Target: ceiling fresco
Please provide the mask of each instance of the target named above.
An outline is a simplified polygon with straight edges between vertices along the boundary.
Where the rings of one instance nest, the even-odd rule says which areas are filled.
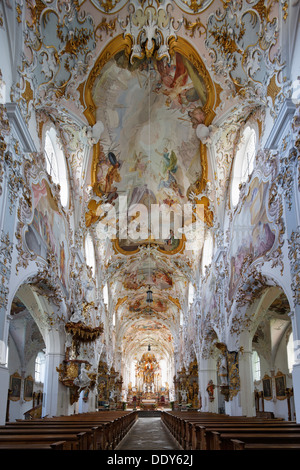
[[[207,100],[207,90],[204,82],[190,62],[177,52],[172,62],[150,60],[138,61],[135,66],[130,65],[125,53],[121,52],[105,66],[95,81],[93,89],[93,99],[96,109],[96,120],[104,123],[104,131],[101,137],[100,151],[95,166],[93,189],[98,196],[105,195],[108,202],[115,201],[119,195],[126,196],[129,209],[143,204],[149,211],[154,203],[170,207],[178,204],[179,210],[173,215],[181,219],[177,222],[181,226],[182,211],[179,207],[188,202],[187,195],[191,186],[203,186],[204,169],[200,152],[200,144],[195,132],[196,125],[204,122],[206,115],[203,108]],[[163,251],[174,252],[183,245],[174,235],[174,226],[169,233],[165,230],[165,239],[161,238],[155,240]],[[138,244],[128,236],[125,240],[119,239],[120,249],[124,252],[131,252],[137,250]],[[149,230],[152,234],[156,229],[150,224]],[[145,236],[144,243],[149,243],[149,237]]]
[[[151,257],[150,259],[145,261],[141,267],[139,261],[131,264],[124,274],[123,287],[129,290],[137,290],[142,287],[146,287],[151,286],[160,290],[171,289],[173,285],[172,273],[171,269],[168,270],[158,262],[154,262]]]

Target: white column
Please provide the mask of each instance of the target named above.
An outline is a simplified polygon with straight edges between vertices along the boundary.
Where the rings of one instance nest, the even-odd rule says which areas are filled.
[[[0,405],[0,426],[5,424],[6,417],[7,401],[10,377],[9,372],[7,365],[8,355],[8,342],[9,328],[10,316],[6,315],[6,317],[4,321],[2,334],[2,338],[0,338],[0,398],[1,396]]]
[[[294,399],[296,419],[296,423],[300,423],[300,337],[299,330],[300,320],[299,322],[300,316],[300,306],[296,306],[295,312],[291,312],[289,316],[290,316],[292,323],[293,334],[294,348],[294,353],[295,361],[293,367],[292,375],[293,381]]]
[[[88,398],[86,401],[83,400],[85,392],[84,390],[80,393],[79,402],[78,412],[81,413],[85,413],[95,411],[95,407],[96,397],[95,399],[96,393],[96,386],[94,390],[90,390]]]
[[[239,364],[240,386],[240,403],[242,415],[251,417],[256,415],[255,403],[254,396],[254,385],[252,369],[252,350],[246,351],[244,349],[243,353],[239,353]]]
[[[65,357],[65,354],[50,353],[46,353],[46,365],[45,378],[44,391],[42,412],[42,416],[55,416],[64,415],[68,414],[69,402],[69,396],[67,387],[66,387],[59,382],[59,374],[56,369],[61,364]]]
[[[201,359],[198,365],[199,392],[201,395],[202,406],[201,411],[205,412],[209,412],[218,413],[218,392],[215,386],[214,393],[214,400],[210,401],[208,393],[206,389],[210,380],[212,380],[214,385],[217,386],[217,378],[216,361],[212,359]]]
[[[0,364],[0,394],[1,398],[0,403],[0,425],[5,425],[6,417],[7,399],[8,395],[9,381],[9,373],[8,368],[3,365]]]

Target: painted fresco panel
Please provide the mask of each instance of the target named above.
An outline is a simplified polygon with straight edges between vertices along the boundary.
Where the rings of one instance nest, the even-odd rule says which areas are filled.
[[[230,275],[229,298],[231,299],[239,282],[245,260],[249,258],[253,261],[265,255],[272,248],[275,241],[275,234],[273,230],[267,214],[266,208],[268,204],[268,195],[269,183],[260,182],[258,178],[255,178],[250,186],[248,195],[240,211],[236,216],[233,225],[230,253]]]
[[[25,237],[26,244],[29,250],[46,260],[49,254],[54,254],[59,261],[59,277],[63,287],[67,291],[67,277],[68,255],[68,244],[67,240],[68,228],[67,224],[63,216],[59,211],[58,207],[53,197],[48,183],[43,179],[40,184],[32,184],[33,202],[33,211],[34,213],[32,222],[28,225]]]
[[[196,127],[204,121],[206,116],[204,110],[208,95],[205,83],[190,61],[176,51],[170,64],[165,60],[142,60],[130,64],[123,50],[104,67],[95,82],[93,90],[93,101],[96,107],[96,119],[106,124],[101,139],[100,151],[94,166],[93,187],[97,195],[106,195],[108,202],[116,203],[119,195],[127,196],[128,207],[133,207],[138,204],[143,204],[149,209],[151,204],[163,204],[168,207],[188,203],[188,192],[201,184],[204,172],[200,150],[200,143],[195,131]],[[173,229],[176,224],[171,225],[168,235],[155,240],[161,249],[170,252],[179,248],[180,243]],[[128,238],[120,241],[121,248],[125,251],[131,252],[137,248],[137,242]],[[182,227],[182,209],[173,216],[180,221]]]

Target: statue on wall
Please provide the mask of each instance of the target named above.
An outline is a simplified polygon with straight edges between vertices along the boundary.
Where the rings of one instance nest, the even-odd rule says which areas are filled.
[[[185,390],[181,390],[180,394],[181,393],[182,402],[185,403],[186,403],[187,399],[187,391]]]
[[[227,355],[227,346],[223,343],[218,343],[220,342],[216,343],[216,346],[221,352],[218,363],[218,375],[220,379],[220,385],[223,386],[227,386],[228,384],[228,376]]]
[[[240,389],[239,366],[239,360],[237,351],[228,351],[227,346],[223,343],[216,343],[216,347],[221,351],[221,355],[218,362],[218,375],[220,379],[220,389],[221,393],[225,396],[225,400],[227,401],[237,394]]]
[[[214,401],[214,393],[215,385],[214,385],[212,380],[211,379],[208,383],[206,390],[208,392],[209,398],[209,399],[211,402]]]

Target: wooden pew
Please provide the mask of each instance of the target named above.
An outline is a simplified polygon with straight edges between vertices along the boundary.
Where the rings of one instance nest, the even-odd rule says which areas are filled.
[[[45,432],[49,429],[49,432],[54,432],[61,433],[65,431],[69,433],[72,432],[85,432],[86,434],[87,446],[86,444],[87,450],[95,450],[100,449],[100,445],[103,440],[103,430],[101,426],[94,426],[93,423],[89,424],[89,423],[84,424],[76,423],[30,423],[25,424],[15,423],[10,423],[0,428],[0,436],[2,433],[21,432],[33,433],[40,432]]]
[[[67,416],[51,417],[28,420],[18,420],[12,423],[8,423],[4,426],[0,428],[0,445],[2,436],[12,436],[15,445],[17,439],[14,435],[31,435],[29,436],[51,435],[55,436],[64,434],[69,435],[77,433],[80,438],[78,444],[80,450],[94,450],[99,449],[112,450],[126,434],[137,419],[137,412],[131,412],[117,411],[115,412],[94,412]]]
[[[212,431],[212,450],[234,450],[233,440],[240,440],[246,444],[259,444],[263,445],[278,444],[282,445],[285,444],[296,444],[300,446],[300,432],[289,432],[277,430],[265,432],[256,433],[258,432],[249,432],[242,433],[237,431],[235,432],[225,432],[227,433]]]
[[[136,412],[117,412],[109,413],[105,411],[103,412],[89,413],[83,414],[42,419],[44,423],[54,419],[57,422],[73,422],[77,420],[81,422],[90,422],[103,427],[103,443],[100,448],[107,450],[113,450],[120,441],[127,433],[138,417]]]
[[[0,447],[2,444],[9,445],[23,445],[31,448],[38,444],[46,445],[50,446],[56,442],[61,441],[65,441],[65,450],[80,450],[82,445],[82,441],[81,440],[82,436],[74,434],[46,434],[41,435],[37,434],[31,434],[30,432],[25,434],[20,434],[16,433],[11,435],[0,435]]]
[[[216,426],[220,423],[249,423],[253,422],[257,425],[259,423],[270,422],[270,420],[255,418],[257,417],[250,418],[239,416],[235,417],[211,413],[202,413],[197,412],[185,413],[182,412],[176,413],[170,414],[162,414],[162,418],[164,422],[177,441],[183,449],[190,450],[197,448],[196,441],[196,425],[202,425],[211,424]]]
[[[17,442],[16,443],[8,442],[0,443],[0,450],[70,450],[70,448],[69,444],[65,441],[59,441],[48,445],[43,443],[37,443],[25,442],[27,443]]]
[[[0,426],[0,438],[4,435],[8,436],[16,434],[23,435],[27,435],[27,434],[40,436],[45,434],[50,435],[73,434],[80,435],[79,444],[79,450],[96,450],[97,436],[97,428],[93,429],[90,425],[86,426],[73,425],[69,426],[65,426],[63,425],[57,426],[53,424],[48,425],[39,425],[25,426],[21,425],[15,426]]]
[[[193,450],[200,449],[205,450],[212,449],[215,444],[211,433],[220,431],[223,435],[225,431],[231,433],[241,433],[235,439],[243,442],[243,435],[256,433],[256,435],[265,436],[269,433],[276,434],[276,437],[283,435],[292,437],[293,434],[300,432],[300,426],[293,422],[287,422],[282,419],[259,418],[255,417],[230,416],[211,413],[192,412],[192,413],[175,412],[167,413],[162,413],[162,419],[175,438],[182,448],[189,450]],[[233,449],[233,443],[228,443],[229,448]],[[246,441],[245,445],[249,445]],[[224,444],[222,448],[226,447]]]
[[[278,450],[280,451],[285,450],[300,450],[300,444],[282,443],[248,443],[236,439],[232,439],[233,450],[267,450],[271,451]]]
[[[208,425],[200,425],[196,424],[195,429],[195,434],[193,435],[193,439],[192,450],[211,450],[212,432],[220,432],[255,432],[259,433],[262,432],[266,432],[275,430],[285,432],[286,429],[288,433],[289,432],[300,432],[300,425],[296,425],[295,423],[247,423],[223,423]]]

